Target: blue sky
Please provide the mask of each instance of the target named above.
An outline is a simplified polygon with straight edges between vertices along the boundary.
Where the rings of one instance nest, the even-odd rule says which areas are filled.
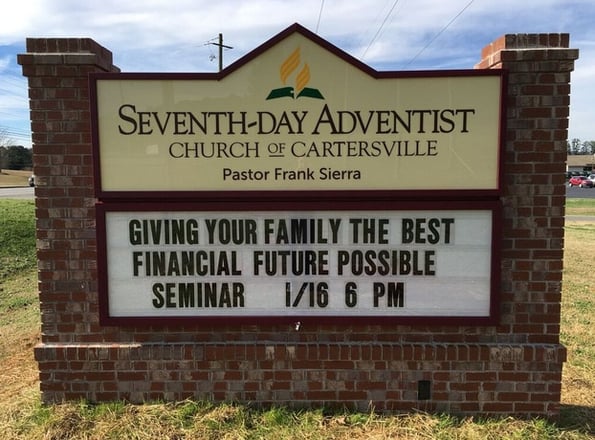
[[[26,81],[16,60],[17,54],[25,52],[26,37],[89,37],[113,52],[115,64],[125,72],[212,72],[218,70],[217,48],[207,43],[223,33],[224,43],[234,47],[224,52],[224,64],[229,65],[296,21],[346,52],[378,70],[468,69],[479,61],[482,48],[500,36],[509,33],[570,33],[571,47],[579,49],[580,55],[572,75],[569,139],[595,140],[595,16],[595,0],[263,0],[147,0],[143,1],[105,0],[96,2],[76,0],[20,0],[2,5],[3,24],[0,28],[0,132],[20,145],[31,146]]]

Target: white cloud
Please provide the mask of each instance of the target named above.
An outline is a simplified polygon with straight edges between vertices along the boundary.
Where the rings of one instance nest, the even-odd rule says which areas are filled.
[[[0,73],[7,69],[8,66],[10,65],[11,61],[10,57],[6,56],[2,56],[4,57],[0,57]]]

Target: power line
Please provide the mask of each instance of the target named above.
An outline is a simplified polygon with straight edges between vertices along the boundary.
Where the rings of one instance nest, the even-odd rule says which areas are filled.
[[[361,57],[362,58],[364,58],[367,52],[370,48],[379,35],[384,26],[388,20],[393,11],[400,0],[395,0],[391,8],[388,12],[376,33],[363,53]]]
[[[209,40],[206,44],[209,45],[213,45],[218,46],[219,50],[218,53],[219,53],[218,57],[219,65],[219,71],[223,71],[223,48],[228,49],[234,49],[231,46],[223,44],[223,34],[219,32],[218,37],[219,38]]]
[[[318,32],[320,23],[323,10],[324,6],[324,0],[321,0],[321,4],[318,17],[315,33],[317,34]]]
[[[8,83],[9,82],[16,86],[21,87],[27,84],[27,78],[16,75],[10,73],[6,73],[2,78],[2,82],[4,83]]]
[[[6,126],[0,126],[0,133],[6,135],[22,137],[29,137],[31,134],[31,132],[24,129]]]
[[[446,26],[445,26],[425,45],[408,63],[403,66],[405,68],[411,64],[431,45],[443,32],[447,30],[454,21],[465,12],[465,11],[475,0],[470,0],[468,4],[462,8],[456,16],[449,21]]]
[[[11,130],[7,130],[5,131],[0,131],[0,133],[6,136],[10,137],[27,138],[31,137],[31,133],[23,132],[16,132]]]

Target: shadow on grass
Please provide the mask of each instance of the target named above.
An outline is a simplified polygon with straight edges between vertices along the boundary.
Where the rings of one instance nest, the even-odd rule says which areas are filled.
[[[560,420],[557,425],[563,429],[572,429],[587,434],[595,434],[595,407],[564,404],[560,406]]]

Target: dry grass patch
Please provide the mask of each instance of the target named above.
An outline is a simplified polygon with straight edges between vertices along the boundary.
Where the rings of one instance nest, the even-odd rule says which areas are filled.
[[[583,430],[595,435],[595,272],[590,261],[590,250],[595,243],[595,222],[573,222],[566,225],[561,332],[561,342],[568,348],[568,361],[564,366],[562,388],[562,420],[566,426],[582,426]]]
[[[32,172],[30,171],[14,170],[10,170],[2,169],[0,172],[0,187],[23,186],[28,186],[28,179]]]
[[[267,411],[251,410],[244,406],[199,404],[194,402],[184,402],[177,404],[155,404],[138,406],[119,404],[108,404],[93,406],[82,403],[72,403],[48,407],[38,406],[25,417],[21,417],[17,428],[10,431],[11,438],[42,439],[86,439],[90,440],[127,439],[145,440],[238,439],[269,439],[273,440],[290,439],[327,440],[335,439],[368,440],[401,439],[412,440],[445,439],[469,440],[532,439],[589,439],[586,435],[570,431],[562,431],[542,420],[524,421],[508,418],[497,420],[458,419],[450,416],[433,416],[421,413],[398,416],[381,416],[373,414],[346,414],[326,415],[321,411],[290,411],[280,408],[274,408]]]
[[[38,388],[38,370],[33,354],[33,348],[38,342],[40,335],[40,317],[36,286],[37,282],[35,269],[5,279],[0,286],[0,359],[1,363],[0,376],[0,402],[20,401],[23,397],[28,398],[32,388]]]

